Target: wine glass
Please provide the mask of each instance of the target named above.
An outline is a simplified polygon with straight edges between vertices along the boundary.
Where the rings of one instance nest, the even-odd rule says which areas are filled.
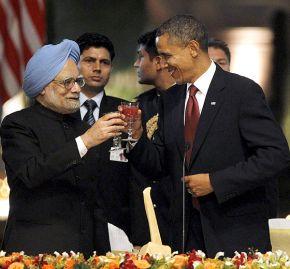
[[[126,115],[125,116],[125,121],[127,122],[128,126],[128,136],[126,139],[122,139],[122,141],[130,141],[132,142],[137,140],[132,137],[133,127],[133,125],[137,117],[138,113],[138,111],[139,103],[136,101],[126,102],[128,101],[122,101],[121,104],[122,110],[122,114]]]
[[[121,140],[122,140],[120,135],[115,135],[113,138],[113,144],[110,150],[108,151],[110,152],[115,151],[121,149],[122,149]],[[119,111],[114,111],[110,112],[104,113],[102,114],[104,115],[112,113],[119,113],[121,115]]]

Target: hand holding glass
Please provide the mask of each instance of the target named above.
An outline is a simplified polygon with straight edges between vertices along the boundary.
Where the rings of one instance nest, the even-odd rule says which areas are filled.
[[[110,150],[109,151],[109,152],[118,150],[122,148],[121,141],[121,136],[117,135],[116,134],[113,138],[113,144]],[[119,111],[116,111],[112,112],[104,113],[104,115],[106,114],[115,113],[119,113],[121,115]]]

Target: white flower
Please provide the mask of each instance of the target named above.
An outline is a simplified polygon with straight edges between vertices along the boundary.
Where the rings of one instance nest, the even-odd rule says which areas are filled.
[[[62,255],[62,257],[67,258],[69,257],[69,254],[67,252],[63,252]]]
[[[224,252],[217,252],[215,256],[215,259],[217,259],[224,256]]]
[[[228,266],[232,266],[233,264],[233,262],[229,260],[227,260],[226,262],[225,260],[225,265]]]
[[[73,258],[78,259],[80,255],[80,252],[75,253],[74,251],[70,251],[70,254]]]
[[[241,256],[239,252],[236,251],[234,252],[235,254],[234,258],[240,258],[240,256]]]
[[[176,255],[178,255],[178,251],[174,251],[171,255],[171,257],[172,257]]]
[[[205,253],[200,250],[197,250],[196,253],[197,256],[203,258],[205,258],[206,254],[205,256]]]
[[[263,254],[260,252],[255,252],[255,255],[259,258],[263,258]]]
[[[60,256],[60,253],[56,251],[55,250],[54,254],[56,257]]]
[[[1,250],[0,253],[0,257],[4,257],[6,254],[7,253]]]

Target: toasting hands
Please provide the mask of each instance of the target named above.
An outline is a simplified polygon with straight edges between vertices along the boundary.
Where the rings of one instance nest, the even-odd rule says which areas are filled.
[[[125,127],[128,124],[124,121],[125,117],[125,116],[118,112],[113,112],[107,114],[100,118],[93,124],[91,128],[86,131],[81,137],[87,149],[91,149],[90,148],[100,144],[111,138],[115,136],[121,135],[122,131],[124,131]]]
[[[140,109],[138,109],[138,111],[137,116],[136,116],[132,125],[132,135],[133,139],[134,139],[138,140],[142,135],[143,131],[142,124],[142,119],[141,117],[142,113]],[[128,125],[126,125],[124,129],[121,131],[125,132],[128,132]],[[119,106],[118,109],[121,114],[123,110],[122,106]],[[125,120],[125,116],[122,114],[124,117]]]

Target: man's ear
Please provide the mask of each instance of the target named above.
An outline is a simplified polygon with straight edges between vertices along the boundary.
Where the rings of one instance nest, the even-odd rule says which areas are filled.
[[[41,96],[45,95],[46,91],[49,87],[51,87],[49,83],[48,85],[44,87],[44,89],[38,94],[41,95],[43,95]]]
[[[200,47],[198,42],[194,40],[192,40],[188,43],[187,47],[188,46],[190,53],[190,54],[193,58],[197,57],[199,53]]]
[[[40,93],[40,95],[43,95],[41,96],[45,95],[45,87]]]
[[[161,68],[162,70],[161,60],[161,56],[155,56],[153,59],[153,61],[156,67],[156,69],[158,72]]]
[[[159,71],[162,69],[167,68],[167,63],[164,58],[165,57],[160,56],[156,56],[154,59],[156,64],[156,70]]]

